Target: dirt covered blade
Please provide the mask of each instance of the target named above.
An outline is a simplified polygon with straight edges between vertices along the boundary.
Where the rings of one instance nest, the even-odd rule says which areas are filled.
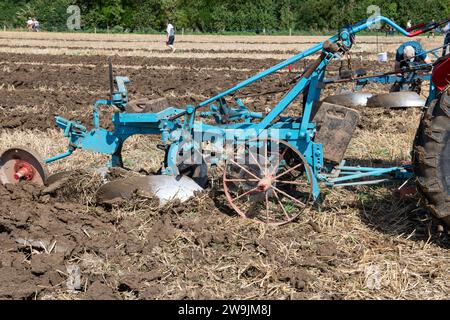
[[[178,200],[182,202],[186,201],[195,195],[195,191],[196,193],[204,190],[190,178],[185,176],[178,177],[159,175],[155,175],[153,176],[135,176],[106,183],[97,191],[97,202],[104,204],[112,204],[119,203],[125,200],[131,199],[135,194],[139,194],[157,198],[160,202],[161,206],[171,201]]]
[[[405,108],[424,107],[426,103],[426,99],[421,96],[415,92],[393,92],[391,93],[376,95],[368,99],[367,106],[370,107],[400,108]]]
[[[372,94],[368,93],[344,93],[346,94],[342,94],[330,96],[324,99],[323,102],[349,107],[363,107],[367,105],[368,99],[372,97]]]
[[[4,151],[0,156],[0,182],[3,184],[15,184],[21,181],[28,181],[42,186],[45,184],[48,174],[46,167],[40,155],[34,150],[24,147],[14,147]]]
[[[326,147],[323,151],[323,155],[326,160],[339,163],[343,160],[345,153],[356,129],[360,118],[360,115],[358,111],[340,105],[323,102],[314,118],[314,122],[316,122],[317,128],[316,142],[322,143]]]

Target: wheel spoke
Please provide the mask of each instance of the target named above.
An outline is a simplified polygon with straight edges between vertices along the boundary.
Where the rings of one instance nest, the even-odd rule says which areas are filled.
[[[285,184],[294,185],[303,186],[308,185],[305,182],[291,181],[276,180],[274,181],[278,183]]]
[[[285,215],[287,220],[290,220],[291,219],[287,212],[286,211],[278,195],[278,194],[275,189],[273,191],[275,196],[283,211]]]
[[[275,177],[275,181],[276,180],[285,175],[295,170],[304,164],[302,163],[300,163],[295,166],[286,171]]]
[[[254,179],[233,179],[235,178],[231,179],[225,178],[224,181],[227,182],[233,182],[237,183],[241,182],[245,183],[246,182],[257,182],[260,180]]]
[[[264,171],[259,162],[255,157],[251,151],[249,149],[249,153],[250,155],[256,163],[261,171]]]
[[[271,175],[275,175],[278,167],[280,164],[286,153],[288,149],[289,148],[285,148],[285,149],[281,155],[278,159],[276,166],[274,166],[274,169],[272,173],[271,174]]]
[[[246,145],[244,150],[235,152],[234,156],[227,161],[223,176],[224,191],[231,207],[241,216],[268,225],[282,225],[295,219],[310,203],[312,186],[312,182],[307,179],[311,173],[311,169],[301,153],[287,142],[269,138],[253,139],[251,145]],[[275,150],[269,148],[269,143],[273,146],[279,148]],[[242,155],[245,155],[245,163],[241,162]]]
[[[293,201],[299,204],[303,207],[304,207],[307,205],[305,204],[294,197],[283,191],[274,186],[272,186],[273,189],[279,192],[285,196],[289,198]]]
[[[233,160],[231,159],[227,159],[232,162],[244,171],[251,175],[252,176],[259,181],[262,180],[254,174],[252,173],[244,167],[239,164]]]
[[[267,168],[269,160],[268,155],[268,143],[267,141],[264,145],[265,151],[265,169],[264,174],[267,175],[268,173],[268,166]]]
[[[257,191],[259,189],[255,188],[252,188],[254,189],[249,190],[241,195],[237,196],[236,198],[232,199],[233,202],[247,195]]]

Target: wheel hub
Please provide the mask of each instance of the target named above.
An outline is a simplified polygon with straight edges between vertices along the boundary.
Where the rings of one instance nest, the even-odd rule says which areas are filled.
[[[266,192],[270,189],[272,188],[272,184],[274,179],[273,178],[272,176],[267,176],[265,177],[259,181],[258,186],[257,184],[258,191],[262,192]]]
[[[14,166],[14,178],[17,180],[21,180],[32,181],[34,177],[35,173],[34,169],[30,164],[26,162],[21,160],[17,160]]]
[[[302,154],[287,142],[269,138],[261,140],[257,139],[250,140],[244,150],[237,153],[235,157],[229,157],[224,168],[223,181],[223,186],[226,198],[230,206],[241,216],[259,223],[271,225],[283,225],[296,219],[310,203],[313,187],[311,179],[312,171]],[[236,161],[233,159],[242,159],[244,153],[246,161]],[[272,146],[277,146],[276,151],[273,150]],[[256,152],[256,145],[261,152]]]

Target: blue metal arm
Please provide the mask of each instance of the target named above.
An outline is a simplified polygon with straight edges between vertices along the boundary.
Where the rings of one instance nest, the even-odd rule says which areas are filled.
[[[44,161],[45,164],[49,164],[56,161],[60,160],[67,157],[71,156],[75,149],[73,148],[69,148],[67,152],[63,153],[53,157],[49,158]]]
[[[323,42],[305,51],[282,62],[254,76],[240,83],[232,88],[221,93],[205,101],[201,102],[198,107],[208,106],[207,105],[235,92],[249,85],[286,67],[305,58],[314,54],[322,50],[324,42]],[[328,40],[335,42],[338,40],[338,36],[334,36]]]
[[[399,167],[383,168],[360,167],[344,166],[339,166],[335,168],[340,171],[341,171],[338,177],[334,178],[325,178],[326,185],[335,187],[339,187],[361,185],[366,185],[377,184],[382,182],[389,181],[389,179],[373,180],[364,180],[365,178],[374,177],[381,177],[385,175],[393,175],[394,178],[403,180],[411,178],[413,176],[412,169],[413,168],[409,165]]]

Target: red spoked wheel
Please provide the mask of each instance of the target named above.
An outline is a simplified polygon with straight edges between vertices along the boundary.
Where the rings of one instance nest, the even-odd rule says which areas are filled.
[[[45,185],[48,174],[47,170],[39,154],[32,150],[21,147],[15,147],[17,148],[12,148],[5,151],[0,155],[0,182],[4,184],[15,184],[21,181],[26,181],[34,183],[41,186]]]
[[[231,207],[242,217],[270,225],[282,225],[292,221],[297,218],[310,203],[313,188],[311,179],[312,171],[302,154],[287,142],[269,138],[249,141],[244,148],[228,158],[226,162],[223,178],[224,192]]]

